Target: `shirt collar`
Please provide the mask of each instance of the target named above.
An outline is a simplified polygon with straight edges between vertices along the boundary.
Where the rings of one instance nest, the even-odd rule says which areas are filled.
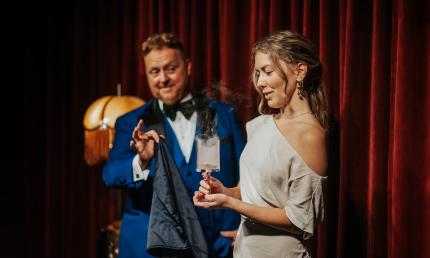
[[[185,97],[181,99],[179,103],[181,103],[189,100],[192,99],[192,94],[189,92]],[[163,109],[164,103],[159,99],[157,100],[161,111],[164,111],[164,107]]]

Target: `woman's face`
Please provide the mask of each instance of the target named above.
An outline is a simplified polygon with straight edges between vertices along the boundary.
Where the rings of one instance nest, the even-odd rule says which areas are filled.
[[[270,108],[278,109],[286,106],[290,101],[296,89],[296,83],[297,77],[295,72],[290,69],[288,65],[284,62],[280,61],[282,71],[283,71],[287,79],[287,81],[276,71],[271,59],[269,55],[261,52],[257,52],[255,56],[254,75],[255,84],[257,89],[262,93]]]

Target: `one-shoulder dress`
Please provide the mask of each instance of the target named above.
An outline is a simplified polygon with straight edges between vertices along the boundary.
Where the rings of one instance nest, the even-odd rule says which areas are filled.
[[[289,143],[277,127],[273,115],[260,115],[246,124],[248,140],[240,159],[240,188],[242,201],[260,206],[283,208],[287,216],[295,227],[277,226],[260,223],[243,216],[238,232],[233,256],[239,258],[267,258],[272,257],[281,258],[311,257],[310,253],[305,244],[305,240],[309,239],[314,234],[317,224],[324,219],[324,194],[327,177],[320,176],[310,169],[302,158]]]

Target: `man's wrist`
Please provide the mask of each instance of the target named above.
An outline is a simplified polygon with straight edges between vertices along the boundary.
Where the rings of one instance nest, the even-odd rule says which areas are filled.
[[[147,161],[142,160],[139,155],[138,159],[138,163],[140,167],[142,170],[149,169],[149,162]]]
[[[138,154],[136,154],[136,155],[133,159],[132,163],[133,171],[133,180],[134,182],[142,180],[146,180],[149,174],[149,166],[150,162],[149,161],[145,163],[144,161],[142,162]]]

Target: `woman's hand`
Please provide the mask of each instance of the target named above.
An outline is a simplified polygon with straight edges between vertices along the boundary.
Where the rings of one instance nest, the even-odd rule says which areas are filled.
[[[210,176],[210,174],[206,172],[201,172],[204,179],[200,181],[199,191],[196,191],[193,198],[194,205],[198,207],[209,208],[227,208],[227,204],[232,198],[228,195],[225,187],[222,182],[215,178]]]
[[[225,188],[221,181],[211,176],[210,175],[208,172],[202,171],[203,180],[200,181],[200,184],[199,191],[204,194],[211,194],[220,193],[224,193]]]
[[[224,194],[218,194],[220,193],[214,194],[205,194],[199,191],[196,191],[193,197],[193,201],[195,206],[209,209],[214,208],[226,208],[228,203],[231,198],[231,197],[228,196]]]

